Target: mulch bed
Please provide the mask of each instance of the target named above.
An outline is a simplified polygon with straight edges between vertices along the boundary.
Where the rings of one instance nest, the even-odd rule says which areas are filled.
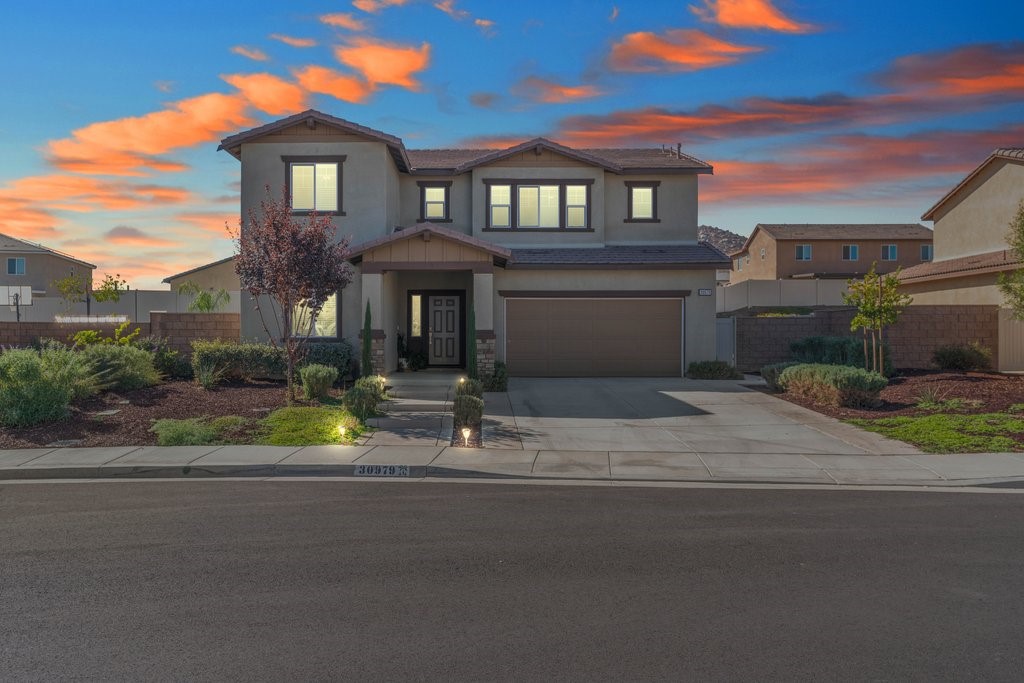
[[[882,404],[872,409],[838,408],[814,404],[806,399],[784,393],[777,396],[791,402],[839,419],[888,417],[926,415],[933,412],[915,407],[919,397],[926,393],[933,393],[939,400],[960,399],[980,402],[979,406],[960,409],[954,412],[965,414],[975,414],[1006,411],[1012,404],[1024,404],[1024,376],[979,372],[955,372],[920,370],[901,370],[880,393]]]
[[[211,391],[204,390],[192,381],[170,381],[154,387],[132,391],[101,394],[73,407],[69,418],[61,422],[20,429],[0,428],[0,449],[43,447],[58,441],[81,441],[73,445],[84,447],[156,445],[156,435],[149,430],[155,419],[166,418],[177,419],[236,415],[257,420],[285,404],[286,386],[279,382],[225,384]],[[100,416],[95,413],[117,409],[117,414]]]

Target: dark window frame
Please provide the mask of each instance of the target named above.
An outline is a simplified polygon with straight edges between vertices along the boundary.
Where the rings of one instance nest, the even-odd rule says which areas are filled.
[[[933,244],[921,244],[920,247],[920,260],[923,262],[930,262],[934,260],[934,253]],[[929,256],[925,257],[925,249],[928,253]]]
[[[661,181],[625,181],[624,183],[627,189],[627,214],[624,223],[660,223],[658,208],[658,191]],[[652,218],[635,218],[633,214],[633,196],[634,190],[639,188],[652,189]]]
[[[453,222],[451,215],[451,189],[454,181],[449,180],[447,181],[416,181],[419,188],[420,202],[419,216],[417,223],[429,222],[438,223],[449,223]],[[444,218],[426,218],[426,188],[444,188]]]
[[[27,263],[25,257],[7,257],[7,274],[13,276],[24,276],[27,271]],[[21,273],[17,272],[17,265],[20,261],[21,267]],[[12,264],[14,265],[14,271],[11,270]]]
[[[813,258],[813,246],[808,243],[803,244],[795,244],[795,260],[799,262],[810,262]],[[802,250],[805,246],[807,249],[807,258],[800,258]]]
[[[886,262],[896,262],[899,258],[899,252],[898,245],[894,243],[881,244],[881,261]],[[890,246],[892,249],[892,258],[886,258],[886,252]]]
[[[593,193],[594,178],[565,179],[555,179],[543,178],[527,179],[505,178],[487,178],[482,180],[485,187],[485,224],[484,231],[505,232],[568,232],[577,233],[594,232],[592,221]],[[557,186],[559,195],[559,227],[544,228],[536,227],[517,227],[519,215],[518,208],[518,186]],[[586,228],[567,227],[567,219],[566,186],[574,185],[586,186]],[[491,223],[491,189],[493,185],[507,185],[511,187],[510,206],[510,227],[493,227]]]
[[[842,249],[841,260],[848,262],[854,262],[859,261],[859,244],[843,244]],[[853,256],[849,258],[847,256],[848,253]]]
[[[308,215],[312,214],[334,216],[345,216],[346,214],[343,208],[343,168],[348,155],[282,155],[281,158],[284,163],[285,171],[285,192],[290,210],[292,201],[291,190],[291,169],[294,164],[302,164],[333,163],[337,164],[337,209],[333,211],[298,210],[292,209],[292,215]]]

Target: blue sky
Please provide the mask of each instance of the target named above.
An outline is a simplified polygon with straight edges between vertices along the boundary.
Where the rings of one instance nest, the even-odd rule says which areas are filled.
[[[1024,145],[1024,3],[988,0],[970,3],[753,0],[508,2],[357,0],[350,2],[95,2],[18,3],[5,9],[0,48],[8,66],[0,127],[0,231],[46,244],[99,264],[99,272],[122,273],[134,286],[155,287],[164,276],[231,253],[223,221],[237,218],[238,162],[215,148],[224,136],[312,107],[400,136],[409,147],[502,146],[539,134],[579,147],[683,145],[685,150],[716,165],[715,177],[701,179],[700,221],[747,234],[757,222],[912,222],[996,146]]]

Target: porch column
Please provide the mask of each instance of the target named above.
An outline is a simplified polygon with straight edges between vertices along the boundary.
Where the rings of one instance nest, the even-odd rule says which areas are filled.
[[[493,273],[473,273],[473,302],[476,326],[476,352],[477,370],[480,377],[486,377],[493,374],[494,366],[496,338],[494,331]]]
[[[385,346],[386,334],[383,328],[384,313],[383,294],[383,273],[361,273],[361,290],[362,302],[360,310],[360,331],[359,336],[361,341],[367,301],[369,305],[371,314],[371,360],[374,374],[383,374],[385,370]]]

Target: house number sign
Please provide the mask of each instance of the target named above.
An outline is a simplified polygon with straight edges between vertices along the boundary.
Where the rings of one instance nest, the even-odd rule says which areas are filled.
[[[702,288],[698,290],[698,295],[701,296],[711,296],[712,294],[712,289],[708,289]]]

